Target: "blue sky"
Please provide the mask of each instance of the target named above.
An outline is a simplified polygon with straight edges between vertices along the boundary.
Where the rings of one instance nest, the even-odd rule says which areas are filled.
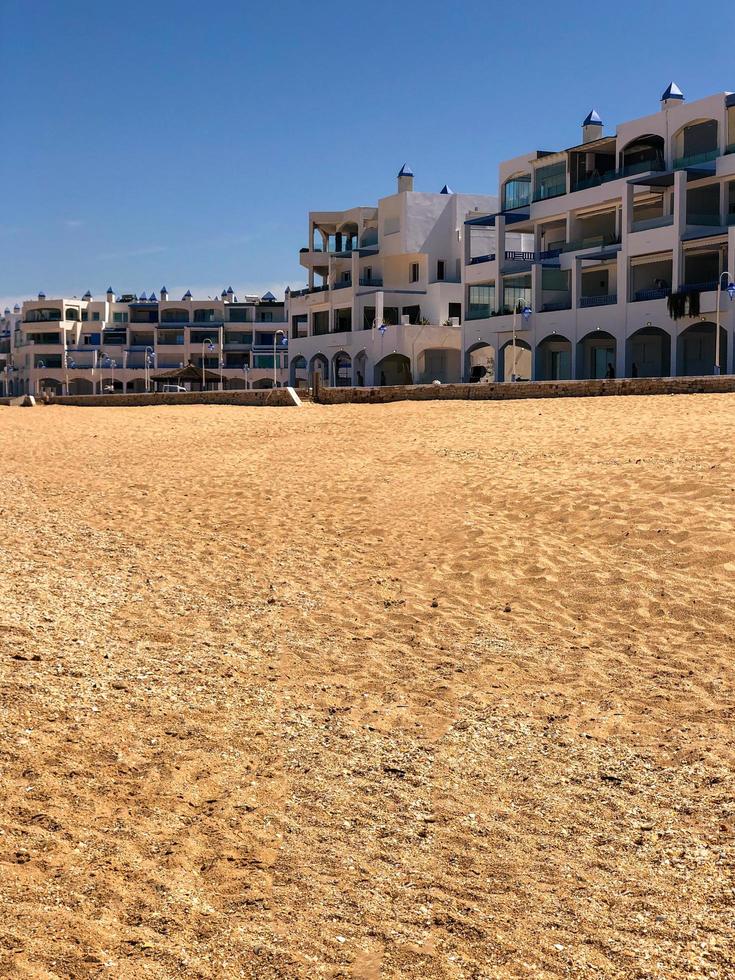
[[[207,295],[231,284],[239,291],[274,291],[304,282],[297,251],[307,240],[307,211],[369,204],[394,190],[397,169],[407,160],[416,172],[416,189],[437,190],[447,181],[455,190],[496,193],[497,162],[532,148],[558,148],[576,143],[583,115],[596,106],[610,131],[616,122],[653,112],[667,83],[674,78],[690,99],[735,87],[735,3],[716,0],[702,8],[680,2],[556,3],[497,4],[487,0],[342,2],[201,0],[0,0],[0,117],[4,142],[0,159],[0,304],[43,291],[50,295],[158,289],[161,285]]]

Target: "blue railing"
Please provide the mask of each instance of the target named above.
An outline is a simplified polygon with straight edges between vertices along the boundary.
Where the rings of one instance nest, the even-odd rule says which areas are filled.
[[[580,300],[580,307],[583,308],[598,307],[617,304],[617,294],[607,294],[609,295],[581,297]]]
[[[557,312],[571,309],[571,299],[566,300],[542,303],[541,312]]]
[[[383,287],[383,278],[367,277],[361,277],[359,280],[359,286],[366,286]]]
[[[349,281],[341,281],[337,282],[332,285],[332,289],[340,289],[347,288],[351,287],[352,283],[348,280]]]
[[[699,292],[716,291],[718,286],[717,280],[710,280],[710,281],[690,283],[683,284],[680,288],[681,292]]]
[[[528,252],[511,250],[505,252],[505,256],[506,260],[515,261],[534,262],[536,258],[536,252]]]
[[[655,217],[632,222],[631,232],[637,232],[647,230],[651,230],[656,228],[670,226],[673,224],[673,215],[663,215]]]
[[[668,297],[671,293],[671,287],[661,287],[659,288],[636,291],[634,295],[634,302],[654,300]]]
[[[493,252],[492,254],[477,256],[470,259],[470,265],[479,264],[494,261],[496,256]]]

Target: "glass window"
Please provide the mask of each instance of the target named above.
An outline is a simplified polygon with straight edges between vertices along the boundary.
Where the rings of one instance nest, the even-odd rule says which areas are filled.
[[[127,323],[130,315],[126,312],[113,312],[113,323]]]
[[[437,280],[442,282],[445,278],[445,260],[437,260]]]
[[[100,321],[100,311],[96,311],[92,313],[92,320],[97,322]]]
[[[419,263],[411,263],[410,270],[410,282],[415,283],[419,281]]]
[[[531,200],[531,178],[530,174],[525,174],[510,179],[503,185],[503,197],[502,204],[503,210],[510,210],[520,207],[529,205]]]
[[[468,308],[468,319],[472,319],[487,318],[493,314],[495,306],[495,284],[491,284],[473,285],[469,287]]]
[[[536,170],[536,189],[533,200],[541,200],[561,195],[566,193],[566,163],[562,161]]]
[[[521,276],[509,277],[504,280],[503,287],[503,312],[508,313],[512,313],[514,309],[526,306],[530,306],[531,298],[531,278],[529,274]]]

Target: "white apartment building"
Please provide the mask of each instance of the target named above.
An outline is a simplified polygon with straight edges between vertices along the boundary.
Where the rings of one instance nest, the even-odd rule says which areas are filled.
[[[511,379],[516,319],[516,376],[541,380],[606,377],[714,374],[717,356],[722,373],[733,373],[735,306],[725,289],[735,275],[735,94],[721,93],[690,103],[673,82],[664,93],[657,113],[619,125],[613,135],[605,135],[600,116],[593,110],[583,122],[581,144],[557,151],[535,151],[505,162],[500,167],[500,210],[466,219],[464,268],[465,312],[463,374],[477,379],[477,363],[493,365],[496,380]],[[520,250],[507,242],[510,231],[530,237],[531,247]],[[717,341],[718,282],[721,287],[719,345]],[[511,315],[519,307],[526,307],[526,317]]]
[[[459,380],[461,372],[463,302],[464,228],[468,215],[496,211],[498,199],[485,195],[455,194],[446,184],[438,194],[414,191],[414,174],[406,164],[398,174],[397,193],[379,200],[376,206],[360,206],[341,211],[316,211],[309,214],[308,245],[301,249],[300,262],[308,271],[308,287],[287,293],[290,328],[290,380],[292,385],[310,385],[317,371],[325,384],[361,386]]]
[[[158,296],[117,295],[109,288],[104,299],[95,300],[89,292],[83,297],[49,299],[42,293],[5,318],[9,323],[6,387],[10,394],[39,394],[48,389],[57,394],[91,394],[103,392],[139,392],[156,388],[156,375],[191,365],[212,372],[217,378],[208,378],[207,387],[227,389],[274,386],[274,353],[277,385],[287,382],[287,326],[284,303],[268,293],[261,298],[249,296],[239,300],[230,286],[218,299],[195,299],[188,290],[181,299],[172,299],[164,287]],[[182,386],[193,387],[189,380]]]

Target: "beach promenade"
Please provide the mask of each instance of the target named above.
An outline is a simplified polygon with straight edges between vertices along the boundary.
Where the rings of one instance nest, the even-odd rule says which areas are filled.
[[[725,977],[735,974],[732,938],[735,588],[735,395],[304,405],[296,411],[215,405],[108,408],[0,408],[0,481],[4,566],[0,603],[0,744],[0,977],[331,978]]]

